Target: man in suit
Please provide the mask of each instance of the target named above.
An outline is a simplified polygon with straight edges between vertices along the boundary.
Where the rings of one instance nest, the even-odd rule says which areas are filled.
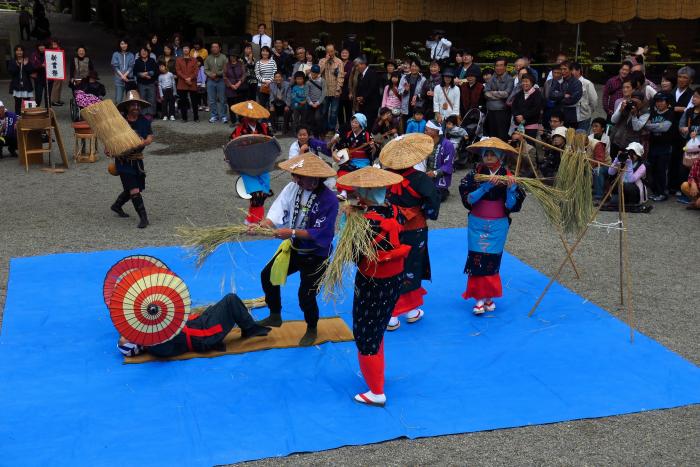
[[[379,85],[380,87],[379,78],[373,70],[369,69],[366,57],[362,56],[357,59],[357,65],[359,73],[356,94],[356,99],[358,106],[358,111],[367,117],[367,128],[372,128],[378,112],[381,103]]]
[[[692,84],[695,72],[691,67],[686,66],[679,69],[677,73],[677,86],[672,96],[672,106],[674,113],[674,127],[677,128],[679,122],[690,102],[693,92],[690,86]],[[687,178],[688,170],[682,165],[683,153],[683,148],[686,142],[685,138],[678,132],[675,132],[674,139],[674,146],[669,168],[669,191],[676,194],[676,197],[682,201],[684,197],[680,190],[680,184]]]

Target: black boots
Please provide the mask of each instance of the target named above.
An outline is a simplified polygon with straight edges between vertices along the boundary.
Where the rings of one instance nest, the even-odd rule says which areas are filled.
[[[268,335],[272,328],[262,326],[254,323],[249,327],[241,330],[241,334],[242,338],[259,337],[263,337]]]
[[[110,208],[114,212],[120,217],[125,218],[129,216],[122,208],[125,203],[129,201],[130,196],[128,191],[123,191],[118,197],[114,203]]]
[[[317,338],[317,327],[311,327],[307,325],[307,329],[305,334],[302,337],[299,342],[299,346],[306,347],[310,346],[314,344]]]
[[[281,327],[282,323],[281,313],[272,313],[272,311],[268,317],[256,323],[261,326],[270,327]]]
[[[141,229],[148,227],[149,223],[143,200],[140,193],[137,193],[130,196],[135,209],[139,216],[140,221],[137,227]]]

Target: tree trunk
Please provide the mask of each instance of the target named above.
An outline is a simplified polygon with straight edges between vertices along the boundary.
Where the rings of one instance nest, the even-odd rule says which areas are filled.
[[[91,18],[91,4],[90,0],[72,0],[72,20],[77,21],[88,22]]]

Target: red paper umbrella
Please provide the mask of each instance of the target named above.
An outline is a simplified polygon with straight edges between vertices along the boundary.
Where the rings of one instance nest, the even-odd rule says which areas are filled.
[[[109,308],[111,296],[115,286],[126,274],[134,270],[146,267],[150,267],[154,266],[169,269],[166,264],[157,258],[146,255],[134,255],[126,257],[119,261],[110,268],[105,277],[103,284],[103,295],[105,303]]]
[[[155,345],[168,341],[182,330],[190,314],[191,300],[186,284],[173,272],[163,268],[149,267],[131,271],[117,283],[111,296],[109,307],[111,319],[119,333],[132,343],[146,346]]]

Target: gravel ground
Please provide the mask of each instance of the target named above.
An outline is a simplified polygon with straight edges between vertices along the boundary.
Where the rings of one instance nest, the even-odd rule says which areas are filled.
[[[225,173],[221,148],[231,130],[224,124],[166,122],[154,122],[156,141],[146,152],[147,190],[144,197],[151,224],[145,231],[136,229],[137,219],[130,204],[126,209],[133,217],[120,220],[108,208],[121,189],[118,179],[107,174],[105,158],[94,164],[73,165],[63,174],[47,174],[33,167],[27,175],[15,159],[0,159],[0,216],[2,240],[0,244],[0,307],[4,307],[10,258],[62,252],[119,249],[176,244],[175,227],[191,221],[200,226],[238,220],[245,203],[233,195],[233,178]],[[302,464],[416,465],[421,464],[536,465],[700,465],[700,405],[669,410],[496,431],[413,440],[397,440],[368,446],[352,447],[252,462],[259,465]],[[700,340],[697,296],[690,291],[686,264],[697,264],[698,215],[672,201],[657,205],[651,214],[630,214],[629,230],[634,288],[635,327],[696,364],[700,363]],[[617,232],[593,228],[577,250],[576,259],[583,276],[577,281],[567,267],[560,282],[623,319],[624,311],[619,309]],[[564,253],[558,239],[548,226],[537,204],[531,198],[514,220],[506,249],[537,269],[551,275]],[[453,191],[432,228],[464,227],[465,211]],[[94,57],[107,62],[113,39],[94,27],[80,26]],[[69,49],[81,41],[68,19],[54,15],[52,27]],[[67,106],[57,110],[69,154],[73,151]],[[16,27],[16,17],[0,13],[0,28]],[[616,221],[615,213],[601,213],[597,221],[607,223]],[[8,103],[7,82],[0,82],[0,99]],[[278,192],[288,179],[284,175],[273,181],[273,189]],[[108,70],[100,70],[110,96],[112,92]],[[281,144],[286,149],[292,140],[284,139]]]

